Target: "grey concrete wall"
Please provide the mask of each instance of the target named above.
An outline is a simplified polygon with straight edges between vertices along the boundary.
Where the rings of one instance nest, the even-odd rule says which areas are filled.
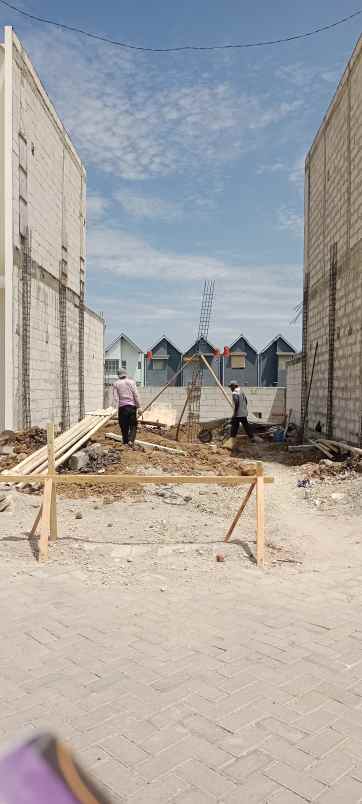
[[[362,40],[360,39],[342,78],[337,91],[308,155],[306,164],[305,205],[305,288],[310,288],[305,312],[304,345],[306,364],[303,393],[305,398],[311,374],[315,345],[318,340],[318,352],[309,404],[308,425],[312,430],[320,420],[324,433],[327,429],[328,377],[331,377],[332,407],[331,436],[355,444],[362,443],[362,227],[361,200],[362,165]],[[330,250],[335,243],[337,250],[334,347],[332,351],[330,306],[331,292]]]
[[[244,387],[244,391],[248,399],[248,406],[249,414],[255,414],[260,413],[262,419],[277,423],[282,422],[285,416],[285,408],[286,394],[285,389],[279,388],[256,388]],[[201,421],[207,421],[212,419],[231,416],[232,410],[218,388],[205,386],[202,390],[201,403]],[[166,389],[155,406],[174,408],[180,414],[188,393],[185,387]],[[142,388],[140,392],[142,406],[145,407],[156,395],[162,389],[158,388]],[[105,405],[112,404],[111,389],[106,389]]]
[[[299,356],[287,364],[287,378],[286,401],[286,411],[292,410],[291,422],[299,426],[301,423],[301,398],[302,376],[302,360],[301,356]]]

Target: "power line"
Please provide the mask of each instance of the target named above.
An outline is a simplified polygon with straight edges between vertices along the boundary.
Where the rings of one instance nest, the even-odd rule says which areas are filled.
[[[53,26],[70,32],[77,33],[92,39],[98,40],[102,42],[126,49],[145,52],[160,53],[164,53],[186,51],[210,51],[232,49],[244,49],[277,45],[307,38],[333,29],[354,19],[362,14],[362,8],[351,14],[332,23],[301,34],[297,34],[273,40],[264,40],[260,41],[230,44],[205,46],[187,45],[177,47],[161,48],[144,47],[111,39],[105,36],[87,31],[79,28],[34,15],[19,8],[5,0],[0,0],[0,4],[33,21]]]

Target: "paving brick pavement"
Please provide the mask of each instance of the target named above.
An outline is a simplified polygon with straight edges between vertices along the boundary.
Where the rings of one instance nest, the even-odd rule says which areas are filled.
[[[29,564],[28,572],[0,572],[0,746],[40,729],[51,729],[69,741],[83,762],[105,786],[115,801],[136,804],[173,801],[177,804],[233,804],[237,802],[285,804],[320,801],[325,804],[362,802],[362,633],[360,608],[361,564],[331,568],[324,572],[271,569],[263,572],[241,566],[238,579],[215,574],[213,587],[200,576],[197,586],[182,583],[161,593],[159,585],[105,586],[97,579],[90,583],[76,568],[50,562],[45,568]]]

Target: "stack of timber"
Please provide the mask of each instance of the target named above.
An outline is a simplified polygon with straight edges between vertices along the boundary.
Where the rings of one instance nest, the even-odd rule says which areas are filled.
[[[111,419],[114,413],[114,408],[103,409],[89,413],[79,422],[57,437],[54,442],[55,469],[63,464],[85,443],[101,428]],[[34,473],[43,475],[47,474],[48,468],[48,459],[47,446],[44,446],[26,458],[14,467],[11,471],[14,475],[25,476]],[[6,470],[1,474],[6,474]]]

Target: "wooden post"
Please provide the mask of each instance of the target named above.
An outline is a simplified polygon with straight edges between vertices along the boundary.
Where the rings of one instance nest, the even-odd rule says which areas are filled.
[[[51,524],[51,508],[53,489],[53,480],[50,478],[46,478],[44,485],[44,492],[42,510],[42,514],[40,526],[39,551],[39,560],[46,560],[48,557],[48,546]]]
[[[185,402],[181,412],[177,426],[175,438],[176,441],[178,441],[180,429],[183,417],[185,413],[189,400],[189,399],[191,392],[191,387],[189,384]]]
[[[43,507],[43,503],[41,503],[40,507],[37,514],[30,532],[30,536],[33,537],[37,534],[38,525],[41,519],[42,515]]]
[[[232,401],[226,392],[224,388],[217,377],[217,376],[203,354],[201,353],[200,352],[200,356],[203,362],[213,377],[217,385],[221,391],[231,408],[235,407],[234,406]]]
[[[264,474],[263,465],[261,462],[257,462],[256,479],[256,561],[258,566],[263,566],[264,562],[265,527],[264,500]]]
[[[246,506],[249,499],[256,485],[256,481],[253,481],[247,493],[244,498],[240,507],[237,512],[231,525],[225,537],[224,542],[228,542],[241,515]]]
[[[50,510],[50,516],[49,539],[51,541],[56,541],[57,537],[57,526],[56,503],[56,484],[54,479],[53,479],[56,472],[55,463],[54,438],[54,423],[49,423],[47,427],[47,441],[48,463],[48,475],[53,478],[52,486]]]

